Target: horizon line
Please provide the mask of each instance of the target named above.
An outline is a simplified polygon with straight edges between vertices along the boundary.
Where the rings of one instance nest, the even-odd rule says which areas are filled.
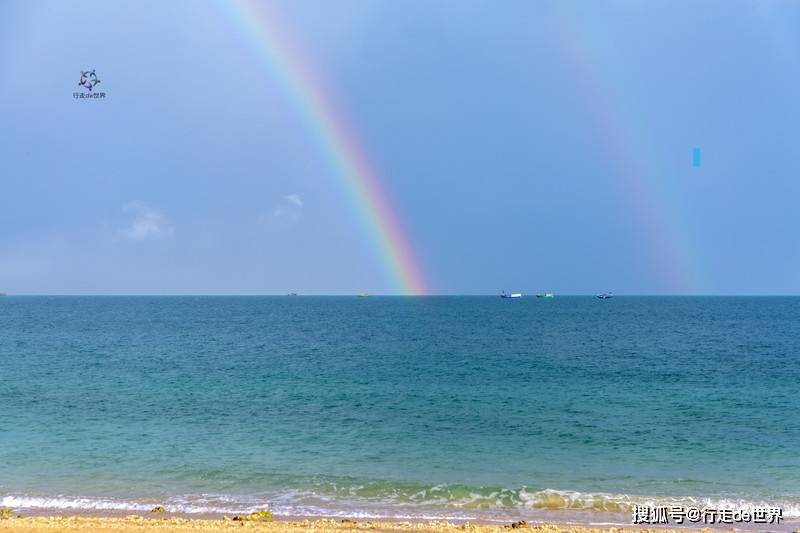
[[[167,297],[332,297],[391,297],[414,298],[441,297],[499,297],[500,293],[448,293],[426,294],[374,293],[273,293],[269,292],[259,293],[154,293],[49,293],[23,292],[17,293],[0,292],[0,297]],[[800,293],[651,293],[612,293],[614,297],[800,297]],[[554,293],[556,297],[596,297],[599,293]],[[538,294],[545,293],[523,293],[523,297],[536,299]]]

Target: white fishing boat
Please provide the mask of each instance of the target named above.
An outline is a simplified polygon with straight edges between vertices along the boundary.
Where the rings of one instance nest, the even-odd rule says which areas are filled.
[[[501,298],[520,298],[522,297],[522,293],[511,293],[509,294],[504,291],[500,294]]]

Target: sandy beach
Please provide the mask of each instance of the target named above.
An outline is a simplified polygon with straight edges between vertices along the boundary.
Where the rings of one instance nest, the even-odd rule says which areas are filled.
[[[253,531],[273,533],[353,533],[357,532],[416,533],[504,533],[520,530],[532,533],[588,533],[647,532],[667,533],[671,531],[690,533],[694,530],[614,528],[599,529],[560,525],[525,525],[513,528],[509,525],[489,525],[455,524],[444,522],[372,522],[342,521],[329,519],[296,521],[274,521],[270,522],[175,518],[147,518],[139,516],[131,516],[119,518],[74,516],[62,517],[31,517],[0,519],[0,531],[13,533],[30,532],[96,532],[133,533],[157,531],[193,532],[200,531],[208,532]]]

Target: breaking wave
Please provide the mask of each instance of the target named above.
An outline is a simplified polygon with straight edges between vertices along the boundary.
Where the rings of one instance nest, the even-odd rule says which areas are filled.
[[[7,494],[0,497],[0,506],[21,510],[61,510],[75,512],[148,512],[156,505],[164,505],[169,512],[185,514],[224,514],[245,513],[266,507],[281,516],[317,516],[377,518],[434,519],[501,521],[517,517],[533,519],[545,512],[552,520],[567,511],[571,520],[594,522],[604,516],[614,516],[629,523],[628,518],[635,505],[660,506],[658,505],[742,510],[765,506],[782,508],[785,519],[800,518],[800,499],[769,500],[719,497],[661,497],[523,488],[518,489],[440,485],[425,487],[379,483],[346,486],[327,483],[310,489],[282,491],[268,494],[234,496],[218,494],[202,494],[140,499],[79,497],[66,495],[46,496],[27,494]]]

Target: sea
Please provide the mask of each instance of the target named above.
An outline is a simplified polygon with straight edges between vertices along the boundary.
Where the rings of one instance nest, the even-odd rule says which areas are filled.
[[[282,517],[348,517],[358,519],[547,522],[630,525],[636,506],[748,510],[764,506],[781,509],[782,522],[755,527],[770,530],[794,530],[800,521],[800,297],[615,297],[604,301],[591,296],[503,299],[493,296],[366,297],[154,296],[7,296],[0,298],[0,505],[25,513],[147,513],[156,504],[172,512],[198,516],[245,513],[265,508]],[[728,527],[748,528],[746,520]]]

